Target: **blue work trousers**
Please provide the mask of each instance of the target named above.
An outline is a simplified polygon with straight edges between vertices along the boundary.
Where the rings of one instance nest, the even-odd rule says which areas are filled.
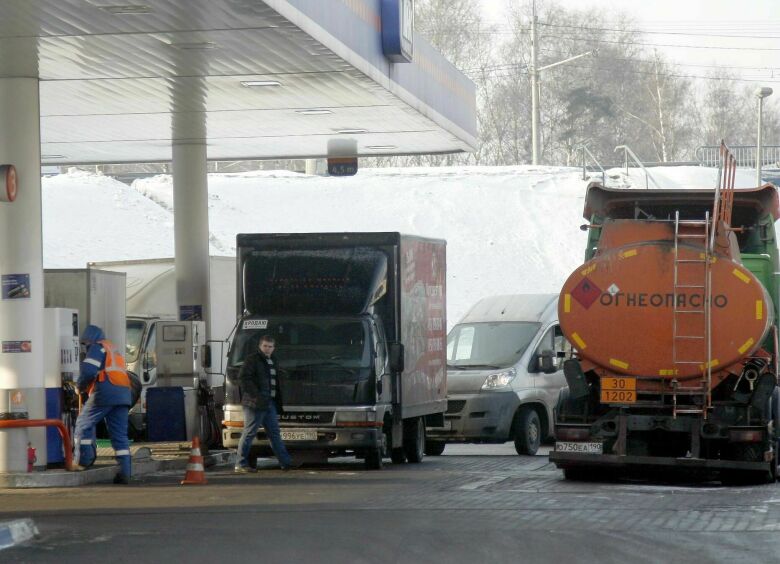
[[[277,413],[273,402],[269,402],[267,409],[259,409],[243,406],[244,422],[244,428],[238,445],[237,460],[236,465],[246,467],[251,446],[260,425],[262,425],[271,444],[273,450],[281,466],[285,467],[291,465],[291,458],[281,438]]]
[[[131,474],[131,461],[128,436],[128,415],[129,407],[125,405],[95,405],[94,397],[90,397],[83,407],[76,421],[74,435],[74,464],[87,467],[93,464],[96,458],[96,425],[105,418],[116,459],[120,467],[120,473],[130,479]]]

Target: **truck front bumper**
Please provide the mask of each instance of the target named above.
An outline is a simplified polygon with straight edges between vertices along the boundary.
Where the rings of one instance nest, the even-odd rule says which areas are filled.
[[[293,427],[281,427],[283,438],[287,431],[294,435],[296,430],[308,433],[316,432],[316,440],[284,440],[287,450],[311,450],[348,451],[363,450],[382,447],[384,443],[384,435],[381,428],[377,427],[310,427],[297,426]],[[237,448],[242,430],[238,428],[223,428],[223,446],[227,448]],[[260,428],[251,446],[270,447],[270,442],[267,437],[265,430]]]
[[[513,391],[489,392],[474,394],[453,395],[448,397],[448,408],[444,417],[445,427],[427,427],[426,432],[427,438],[432,440],[458,442],[505,442],[509,438],[514,415],[520,403],[517,394]]]

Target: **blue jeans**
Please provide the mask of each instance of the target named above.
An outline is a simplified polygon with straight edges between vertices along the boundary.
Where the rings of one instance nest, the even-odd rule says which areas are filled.
[[[278,423],[278,416],[273,402],[269,402],[267,409],[259,409],[243,406],[244,428],[238,446],[236,465],[244,467],[248,466],[248,457],[251,446],[260,425],[262,425],[271,444],[273,451],[282,467],[289,466],[291,462],[291,458],[282,440]]]
[[[125,405],[95,405],[94,397],[90,397],[83,407],[76,421],[74,433],[74,464],[86,467],[90,466],[94,463],[96,456],[95,432],[96,425],[105,418],[116,459],[120,466],[120,473],[130,479],[131,473],[131,461],[128,436],[127,432],[129,407]]]

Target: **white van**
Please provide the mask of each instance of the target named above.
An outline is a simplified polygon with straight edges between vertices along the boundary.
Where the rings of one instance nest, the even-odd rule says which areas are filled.
[[[562,388],[566,386],[563,370],[563,358],[570,356],[571,347],[560,330],[557,317],[558,294],[529,294],[486,297],[475,304],[448,335],[447,364],[448,407],[443,427],[428,427],[425,453],[432,455],[442,454],[447,442],[484,443],[502,443],[513,440],[518,454],[535,454],[542,440],[552,437],[553,429],[553,411]]]

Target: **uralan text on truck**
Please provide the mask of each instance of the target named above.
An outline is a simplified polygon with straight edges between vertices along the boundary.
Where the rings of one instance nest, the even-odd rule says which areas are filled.
[[[245,357],[255,351],[261,336],[268,333],[276,339],[283,413],[279,416],[284,440],[291,451],[313,451],[324,457],[352,454],[365,460],[367,469],[381,469],[385,455],[395,462],[421,462],[425,450],[425,425],[441,425],[446,407],[446,245],[444,241],[390,233],[326,233],[318,234],[241,234],[237,235],[238,326],[228,357],[223,445],[236,448],[243,424],[238,373]],[[253,442],[253,452],[262,454],[271,452],[262,428]]]

